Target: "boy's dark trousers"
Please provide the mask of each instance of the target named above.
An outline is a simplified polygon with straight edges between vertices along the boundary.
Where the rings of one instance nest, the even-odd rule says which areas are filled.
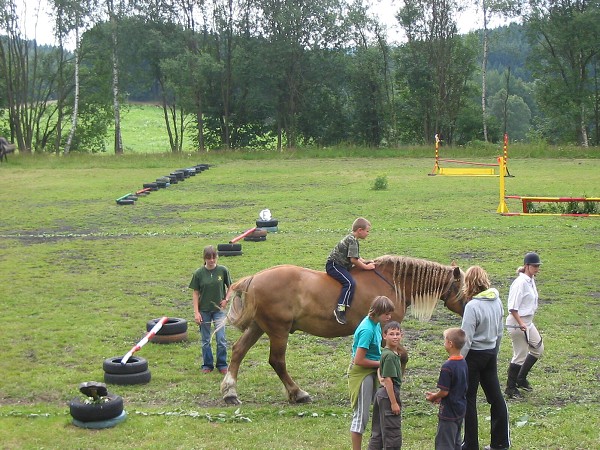
[[[461,432],[463,420],[461,419],[456,421],[439,419],[437,431],[435,439],[435,450],[460,450],[462,445]]]
[[[373,411],[372,429],[371,436],[367,450],[380,450],[384,449],[389,450],[396,449],[400,449],[402,445],[401,420],[401,414],[396,415],[392,413],[391,404],[385,387],[380,387],[376,393]],[[400,401],[399,390],[394,389],[394,394],[399,405],[401,405]]]
[[[342,289],[338,301],[338,305],[344,305],[349,308],[353,297],[355,289],[355,282],[353,278],[345,267],[339,264],[337,264],[331,261],[327,261],[325,269],[326,269],[326,273],[341,283]]]

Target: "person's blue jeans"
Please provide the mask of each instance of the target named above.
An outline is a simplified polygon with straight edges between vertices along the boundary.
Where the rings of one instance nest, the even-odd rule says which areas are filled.
[[[213,370],[215,366],[213,354],[211,347],[211,323],[217,330],[215,334],[217,347],[217,359],[216,366],[218,370],[227,369],[227,345],[224,326],[219,329],[218,326],[225,320],[226,316],[224,311],[209,312],[201,311],[202,323],[199,327],[201,336],[202,346],[202,354],[203,360],[202,369]]]
[[[327,274],[338,281],[342,286],[341,292],[338,301],[338,305],[344,305],[349,308],[353,298],[356,286],[356,282],[345,267],[339,264],[337,264],[331,261],[327,261],[325,268]]]

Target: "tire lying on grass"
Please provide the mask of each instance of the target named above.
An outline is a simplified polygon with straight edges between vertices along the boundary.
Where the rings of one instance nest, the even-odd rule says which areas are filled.
[[[73,399],[69,404],[70,413],[73,419],[83,422],[102,421],[112,419],[122,414],[124,406],[122,397],[114,394],[109,394],[102,399],[106,400],[99,403],[89,403],[80,398]]]
[[[77,426],[82,428],[93,429],[101,429],[113,427],[122,422],[126,419],[127,415],[126,411],[124,409],[119,416],[109,419],[105,420],[84,422],[79,420],[73,419],[73,424]]]
[[[165,322],[157,333],[157,335],[167,335],[180,334],[186,332],[188,328],[188,324],[186,319],[180,318],[167,318],[169,319]],[[160,318],[156,318],[148,321],[146,325],[146,328],[148,332],[160,321]]]
[[[278,224],[278,220],[274,219],[268,220],[262,220],[258,219],[260,220],[256,220],[256,226],[259,228],[265,228],[276,227]]]
[[[218,256],[239,256],[243,254],[244,253],[240,250],[241,251],[218,251]]]
[[[126,374],[139,373],[148,370],[148,362],[145,358],[132,356],[127,361],[125,364],[121,364],[122,357],[116,357],[105,359],[103,363],[103,369],[105,373],[116,374]]]
[[[166,344],[187,341],[188,337],[187,331],[181,333],[164,335],[160,334],[157,334],[150,338],[150,342],[160,344]]]
[[[267,236],[248,236],[244,238],[245,241],[258,242],[266,241]]]
[[[240,251],[243,249],[242,248],[241,244],[236,244],[238,243],[230,244],[232,243],[228,244],[218,244],[217,247],[217,251]]]
[[[257,228],[247,237],[257,237],[266,236],[268,233],[269,232],[265,229],[261,228]]]
[[[121,374],[104,373],[104,379],[105,383],[111,384],[122,385],[128,385],[145,384],[151,381],[151,373],[148,369],[139,373]]]

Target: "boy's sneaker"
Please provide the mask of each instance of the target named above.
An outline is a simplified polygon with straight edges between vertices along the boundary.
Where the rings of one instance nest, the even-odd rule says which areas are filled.
[[[343,305],[338,305],[334,311],[334,315],[337,322],[343,325],[347,323],[345,315],[345,306]]]

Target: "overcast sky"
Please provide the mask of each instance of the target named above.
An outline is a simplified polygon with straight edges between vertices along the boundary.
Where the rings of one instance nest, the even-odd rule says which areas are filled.
[[[20,10],[20,17],[28,19],[21,21],[21,30],[26,31],[26,37],[30,39],[36,38],[39,44],[55,44],[53,33],[53,19],[47,14],[50,10],[46,0],[17,0]],[[395,18],[395,14],[402,5],[402,0],[363,0],[367,3],[371,5],[371,11],[388,27],[388,36],[391,41],[395,43],[403,42],[404,38]],[[472,7],[463,13],[457,19],[460,33],[466,33],[473,30],[482,28],[482,24],[481,13]],[[497,20],[493,20],[489,27],[492,28],[501,25],[503,21]],[[470,5],[474,4],[474,0],[464,0]],[[37,22],[37,28],[35,17],[39,11],[39,16]],[[25,10],[26,14],[21,13]]]

